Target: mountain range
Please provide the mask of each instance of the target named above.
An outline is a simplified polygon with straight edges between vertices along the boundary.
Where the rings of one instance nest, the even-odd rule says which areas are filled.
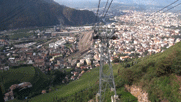
[[[53,0],[0,0],[0,30],[12,29],[19,28],[35,27],[35,26],[39,27],[40,26],[50,26],[59,24],[66,25],[73,25],[73,26],[89,24],[94,23],[96,17],[94,13],[90,11],[86,10],[78,10],[61,5],[57,3]]]
[[[136,6],[141,6],[139,5],[148,6],[165,6],[170,4],[174,2],[176,3],[171,6],[173,6],[179,3],[180,3],[180,1],[176,2],[175,1],[177,0],[165,0],[167,1],[163,0],[113,0],[113,2],[111,3],[116,4],[128,5],[133,6],[133,5]],[[97,7],[99,0],[54,0],[57,2],[61,4],[66,5],[66,6],[80,9],[85,8],[97,8]],[[107,1],[108,0],[101,0],[100,7],[104,7]],[[109,4],[111,1],[112,0],[109,0]],[[176,8],[180,8],[179,6]]]

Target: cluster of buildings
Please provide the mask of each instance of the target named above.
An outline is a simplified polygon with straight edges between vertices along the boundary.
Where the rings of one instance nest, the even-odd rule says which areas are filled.
[[[110,41],[110,48],[114,48],[113,49],[112,57],[119,57],[120,61],[128,58],[132,58],[136,54],[140,57],[147,56],[145,55],[156,53],[163,52],[165,49],[170,47],[179,42],[181,37],[180,31],[179,27],[181,22],[178,19],[178,14],[174,13],[157,13],[155,14],[147,12],[148,13],[142,12],[134,11],[130,11],[125,15],[123,15],[119,17],[114,17],[114,19],[119,22],[110,24],[105,26],[106,28],[110,28],[110,27],[115,29],[118,31],[114,34],[118,36],[118,39]],[[122,56],[117,56],[118,54]]]
[[[34,43],[35,45],[35,42],[31,43],[26,43],[24,44],[11,46],[9,45],[3,49],[3,52],[1,52],[0,57],[1,57],[0,62],[0,69],[3,70],[8,70],[9,68],[9,66],[17,66],[23,64],[30,64],[41,69],[44,73],[46,70],[47,66],[53,66],[50,68],[55,69],[53,68],[58,69],[62,67],[60,62],[62,62],[56,58],[59,57],[64,56],[62,57],[68,56],[72,53],[76,52],[77,49],[76,48],[75,43],[74,43],[76,39],[72,37],[64,37],[54,43],[59,44],[56,48],[45,48],[44,46],[40,45],[35,46]],[[66,45],[68,42],[70,46],[67,47]],[[34,46],[35,47],[29,46],[25,46],[27,45],[34,45]],[[66,41],[64,43],[60,42],[62,41]]]
[[[91,64],[90,59],[86,58],[79,61],[79,59],[70,59],[66,60],[68,56],[78,51],[77,37],[75,37],[75,35],[85,31],[89,31],[93,27],[91,26],[85,26],[81,27],[66,27],[63,31],[62,28],[60,33],[59,29],[61,28],[57,27],[51,28],[44,31],[40,31],[39,29],[35,31],[29,31],[30,33],[33,32],[37,33],[38,38],[36,39],[44,39],[51,38],[48,42],[40,43],[35,41],[35,42],[24,43],[12,45],[6,45],[6,46],[1,53],[0,56],[3,59],[0,59],[0,70],[4,70],[5,71],[9,70],[11,66],[17,66],[27,64],[32,65],[35,67],[39,67],[42,72],[47,73],[51,70],[60,70],[65,68],[69,69],[69,68],[74,69],[76,70],[71,72],[71,76],[67,76],[63,79],[62,83],[66,83],[70,80],[75,80],[80,78],[86,71],[87,70],[91,68],[90,65]],[[5,46],[5,40],[2,40],[4,45],[2,46]],[[75,34],[74,37],[69,35],[71,34]],[[52,40],[53,38],[54,36],[54,40]],[[25,39],[23,40],[27,40],[29,39]]]
[[[55,49],[61,46],[65,46],[63,45],[66,44],[68,42],[72,43],[76,43],[76,38],[74,37],[61,37],[63,38],[59,40],[54,43],[50,43],[49,46],[49,48],[54,48]]]
[[[7,42],[9,41],[3,40],[5,39],[0,39],[0,47],[3,46],[10,44]]]
[[[70,68],[75,70],[71,71],[71,75],[69,77],[70,80],[75,80],[80,78],[84,73],[89,72],[91,71],[89,70],[93,68],[90,57],[85,56],[87,57],[79,59],[77,59],[68,58],[68,59],[64,64],[64,66],[67,66],[64,68],[70,69]]]
[[[130,11],[122,11],[125,12],[125,15],[118,16],[111,18],[113,20],[118,21],[113,23],[102,26],[102,28],[107,29],[115,29],[115,34],[118,38],[115,40],[110,40],[109,42],[110,46],[109,47],[111,54],[110,60],[112,61],[116,58],[117,58],[122,61],[126,59],[138,57],[144,57],[144,56],[162,52],[166,49],[181,41],[181,36],[179,27],[181,26],[181,21],[179,21],[178,14],[169,12],[170,13],[155,13],[157,14],[146,12],[132,11],[128,10]],[[100,50],[99,52],[100,46],[100,40],[96,40],[94,47],[94,59],[97,61],[101,60],[100,59]],[[99,63],[96,64],[99,66]]]

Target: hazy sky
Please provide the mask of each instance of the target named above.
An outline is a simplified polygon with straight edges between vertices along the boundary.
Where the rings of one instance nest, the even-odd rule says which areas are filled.
[[[156,5],[160,4],[159,5],[172,3],[173,2],[177,0],[113,0],[113,2],[128,3],[144,4],[146,3],[147,4],[158,4]],[[88,2],[98,2],[99,0],[54,0],[60,3],[63,2],[61,3],[66,2],[70,2],[68,3],[77,2],[83,2],[81,1]],[[100,0],[102,1],[108,1],[106,0]],[[108,0],[110,1],[112,0]]]
[[[141,4],[150,5],[165,6],[177,0],[113,0],[113,3],[117,3],[128,4],[139,4],[137,5]],[[91,3],[95,2],[93,3],[98,3],[99,0],[53,0],[63,5],[67,5],[67,6],[72,5],[76,5],[79,6],[76,4],[80,2],[80,4],[87,3],[93,4]],[[181,3],[181,1],[177,1],[179,2],[175,3],[175,5],[179,3]],[[101,2],[107,1],[108,0],[101,0]],[[109,0],[110,3],[111,0]]]
[[[125,2],[125,1],[130,2],[134,2],[134,3],[136,2],[139,3],[137,2],[141,3],[148,2],[152,2],[150,3],[156,2],[169,3],[176,1],[177,0],[113,0],[113,2]],[[93,2],[97,1],[98,3],[99,0],[55,0],[53,1],[62,2],[79,2],[84,1],[89,2]],[[100,0],[102,1],[108,1],[106,0]],[[110,1],[112,0],[108,0]]]

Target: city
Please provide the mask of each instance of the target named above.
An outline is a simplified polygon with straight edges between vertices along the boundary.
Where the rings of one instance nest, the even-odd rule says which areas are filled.
[[[79,26],[65,26],[60,24],[55,26],[29,28],[21,29],[5,30],[0,32],[0,72],[5,73],[11,69],[15,70],[20,67],[30,67],[38,73],[38,77],[42,73],[49,76],[47,83],[49,83],[47,86],[40,89],[39,94],[45,94],[53,90],[58,90],[58,88],[51,88],[58,85],[67,85],[72,82],[80,79],[85,74],[91,73],[92,71],[100,66],[101,53],[100,50],[101,46],[106,47],[106,45],[101,45],[101,40],[99,39],[93,40],[94,29],[95,25]],[[126,65],[123,64],[124,68],[134,66],[133,60],[142,59],[146,58],[148,56],[155,55],[163,52],[175,45],[181,41],[181,18],[180,13],[168,12],[150,12],[134,10],[121,10],[117,9],[116,12],[113,10],[109,11],[108,18],[107,16],[106,20],[111,22],[101,22],[98,27],[108,31],[113,29],[115,33],[114,34],[117,38],[113,40],[109,40],[110,60],[113,64],[122,63],[126,63]],[[17,81],[16,84],[12,83],[8,83],[9,86],[4,89],[4,101],[13,100],[15,95],[13,90],[17,89],[20,91],[24,89],[33,87],[34,83]],[[96,9],[91,7],[90,11],[91,9],[96,15]],[[3,80],[7,79],[2,73],[1,78]],[[26,99],[30,96],[26,97],[23,96],[18,99]],[[34,92],[31,97],[36,96]],[[106,58],[109,58],[107,55]]]

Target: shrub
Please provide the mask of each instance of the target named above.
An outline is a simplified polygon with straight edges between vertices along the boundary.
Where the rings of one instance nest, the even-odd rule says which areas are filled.
[[[131,85],[133,81],[134,77],[134,72],[130,69],[126,69],[122,71],[121,75],[121,79],[127,84]]]

